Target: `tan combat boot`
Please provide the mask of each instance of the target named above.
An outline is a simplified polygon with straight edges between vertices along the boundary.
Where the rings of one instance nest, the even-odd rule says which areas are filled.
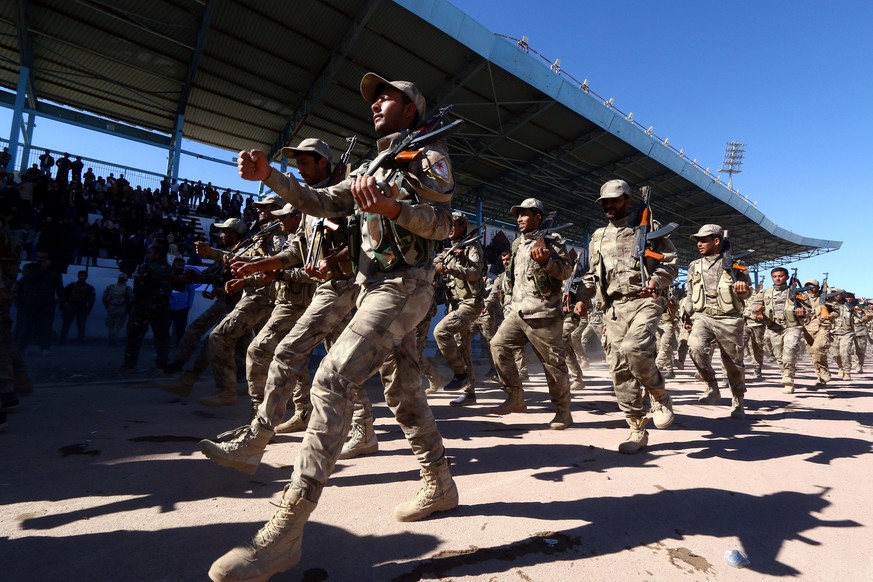
[[[296,432],[305,430],[307,428],[310,416],[311,409],[298,409],[290,419],[276,426],[274,431],[278,434],[283,434]]]
[[[275,433],[255,419],[250,425],[241,427],[235,431],[235,437],[228,441],[217,443],[207,440],[200,441],[199,447],[203,454],[220,465],[232,468],[247,474],[254,474],[258,467],[266,447],[272,437]]]
[[[494,409],[493,413],[497,415],[506,415],[515,412],[526,412],[526,404],[524,400],[524,392],[522,388],[505,388],[508,394],[506,400]]]
[[[734,396],[732,399],[732,405],[730,415],[733,418],[740,419],[745,418],[744,402],[744,398],[741,396]]]
[[[188,396],[191,392],[198,378],[197,375],[190,371],[185,371],[179,378],[168,381],[160,386],[161,390],[184,397]]]
[[[554,418],[549,422],[549,428],[553,430],[563,430],[569,427],[573,423],[572,415],[568,407],[558,409]]]
[[[278,508],[271,519],[261,528],[250,542],[232,549],[213,563],[208,573],[210,579],[216,582],[244,582],[265,581],[275,574],[291,569],[299,563],[301,556],[301,547],[304,525],[317,504],[305,500],[296,489],[291,489],[291,484],[287,484],[285,488]]]
[[[782,392],[786,394],[792,394],[794,391],[794,380],[792,376],[788,373],[784,373],[781,380],[783,387]]]
[[[395,507],[395,516],[398,521],[405,522],[418,521],[437,511],[445,511],[457,507],[459,500],[458,491],[449,471],[447,458],[434,465],[422,468],[420,472],[423,482],[420,489],[412,500],[400,504]]]
[[[721,397],[718,385],[716,381],[709,381],[703,395],[697,400],[701,404],[711,405],[719,403]]]
[[[579,380],[575,380],[571,383],[570,388],[571,391],[580,391],[585,389],[585,385],[584,381],[581,377]]]
[[[378,441],[375,434],[372,419],[362,422],[357,422],[353,420],[348,440],[346,441],[338,458],[341,460],[349,459],[378,452]]]
[[[662,429],[670,426],[674,420],[674,415],[672,401],[671,397],[663,387],[659,389],[646,389],[649,393],[650,397],[652,420],[656,428]]]
[[[215,407],[228,406],[232,406],[236,403],[237,397],[235,389],[231,391],[219,392],[211,396],[202,398],[198,400],[198,403],[204,406]]]
[[[646,416],[641,418],[626,418],[627,422],[631,429],[630,433],[626,440],[619,445],[618,452],[625,454],[632,454],[636,453],[645,447],[648,441],[648,433],[645,429],[648,419]]]

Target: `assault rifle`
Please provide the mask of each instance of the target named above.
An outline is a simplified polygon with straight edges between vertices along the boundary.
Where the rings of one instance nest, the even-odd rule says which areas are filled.
[[[480,224],[463,238],[451,246],[446,254],[447,258],[457,250],[464,248],[472,244],[482,236],[478,233],[482,227]]]
[[[346,137],[346,140],[349,144],[345,152],[341,156],[332,173],[331,180],[331,184],[336,184],[343,180],[348,176],[350,169],[350,162],[353,149],[355,147],[357,140],[357,136]]]
[[[562,296],[564,299],[566,307],[572,310],[572,298],[575,297],[578,290],[578,286],[588,268],[588,252],[582,249],[579,253],[574,265],[572,273],[565,282],[562,291]]]
[[[820,293],[818,303],[820,310],[819,316],[822,318],[828,318],[830,314],[829,308],[827,307],[828,281],[829,273],[825,271],[823,280],[819,291]]]
[[[325,229],[329,229],[334,232],[340,229],[341,225],[327,218],[319,218],[316,222],[310,237],[306,258],[304,262],[305,265],[314,265],[320,261],[325,234]],[[330,183],[336,184],[348,177],[349,167],[353,149],[357,141],[357,135],[345,138],[349,145],[346,150],[341,156],[337,164],[332,173]]]
[[[737,271],[748,272],[748,267],[739,260],[752,254],[755,251],[751,249],[734,254],[732,248],[729,237],[729,231],[725,228],[721,243],[722,267],[731,277],[733,283],[737,283]]]
[[[667,236],[678,228],[678,224],[674,222],[669,223],[653,231],[653,221],[650,204],[651,188],[647,186],[641,189],[642,200],[638,209],[635,229],[635,239],[632,257],[638,260],[640,265],[641,283],[644,288],[649,277],[646,265],[646,258],[658,262],[664,259],[664,255],[651,249],[649,244],[653,241]]]
[[[404,137],[376,157],[370,164],[365,175],[372,176],[380,169],[390,170],[389,174],[383,179],[376,182],[379,187],[387,197],[390,193],[390,182],[402,164],[419,160],[423,156],[424,148],[428,145],[444,138],[458,130],[464,125],[464,120],[457,120],[443,127],[438,127],[452,109],[452,104],[440,109],[440,110],[415,130],[407,133]]]

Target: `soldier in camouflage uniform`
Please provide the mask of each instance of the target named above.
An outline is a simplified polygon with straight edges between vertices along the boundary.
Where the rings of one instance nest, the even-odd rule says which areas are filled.
[[[475,403],[475,377],[472,362],[471,327],[476,318],[481,314],[484,302],[483,295],[484,252],[477,238],[466,244],[462,244],[467,236],[468,224],[466,216],[460,212],[453,212],[453,228],[449,234],[451,246],[436,256],[433,261],[436,273],[444,278],[446,287],[447,313],[434,329],[436,343],[454,376],[444,388],[449,391],[464,388],[464,392],[450,403],[454,407]]]
[[[569,376],[562,337],[562,282],[572,274],[572,267],[563,238],[557,232],[541,237],[538,233],[544,214],[542,202],[534,198],[528,198],[518,205],[512,207],[511,212],[516,218],[521,234],[513,243],[507,276],[511,292],[506,318],[499,328],[491,343],[492,354],[501,384],[507,393],[507,399],[494,410],[495,414],[503,415],[526,410],[524,394],[515,359],[517,349],[531,343],[544,368],[551,401],[557,412],[548,427],[559,431],[572,425]]]
[[[144,262],[136,271],[133,288],[134,300],[126,332],[126,343],[124,353],[124,362],[120,372],[125,373],[134,371],[143,339],[150,326],[154,338],[156,353],[156,367],[163,369],[168,364],[169,340],[169,298],[171,290],[171,268],[166,261],[166,249],[160,245],[154,244],[148,248]]]
[[[840,380],[851,381],[851,362],[852,356],[855,352],[855,332],[854,327],[855,319],[853,309],[847,302],[847,296],[852,295],[843,290],[834,290],[835,295],[834,300],[835,304],[831,311],[833,340],[831,347],[831,354],[834,358],[835,363],[840,372]]]
[[[800,307],[795,307],[788,284],[788,270],[782,267],[777,267],[771,270],[771,275],[774,285],[756,296],[752,301],[756,318],[765,324],[765,340],[771,347],[774,357],[781,367],[782,375],[783,393],[794,393],[794,380],[796,366],[804,331],[801,320],[805,315],[805,311]]]
[[[602,186],[598,200],[610,224],[595,231],[589,246],[590,268],[582,280],[586,298],[596,294],[596,302],[603,306],[606,329],[606,358],[610,367],[617,401],[631,430],[627,439],[619,445],[619,451],[628,454],[635,453],[647,445],[648,435],[645,426],[648,420],[643,407],[644,390],[650,397],[653,421],[657,428],[667,428],[673,421],[672,401],[666,390],[663,376],[655,364],[657,345],[655,335],[657,324],[666,307],[666,293],[677,273],[677,254],[669,236],[650,241],[654,251],[664,256],[660,261],[646,260],[648,279],[643,282],[639,260],[632,258],[635,235],[635,229],[631,186],[623,180],[610,180]]]
[[[484,298],[490,294],[494,284],[494,280],[484,274],[483,279],[483,308],[480,315],[471,325],[471,334],[474,338],[477,331],[480,334],[482,343],[489,362],[489,369],[486,373],[486,377],[496,378],[496,372],[490,350],[490,342],[496,332],[500,318],[500,313],[498,307],[492,304],[489,309],[484,309]]]
[[[817,379],[816,386],[824,386],[832,379],[828,366],[828,352],[832,341],[830,315],[828,309],[819,304],[821,293],[820,282],[813,278],[805,281],[804,286],[810,287],[805,296],[804,307],[805,313],[802,319],[802,323],[806,332],[804,336],[806,348],[812,362]]]
[[[507,276],[512,257],[511,251],[502,251],[500,258],[505,270],[497,276],[484,302],[483,312],[495,311],[498,315],[499,320],[494,333],[496,332],[509,313],[512,290],[511,283]],[[514,359],[521,383],[529,380],[529,374],[527,366],[524,347],[519,345],[514,351]],[[494,341],[492,336],[490,341]],[[491,358],[493,363],[493,354]]]
[[[745,417],[744,406],[745,384],[742,343],[744,302],[751,296],[751,282],[747,273],[730,265],[723,265],[722,246],[724,231],[719,225],[709,224],[702,226],[691,238],[696,244],[701,257],[689,264],[687,289],[688,303],[693,324],[689,340],[689,351],[702,379],[706,384],[706,390],[698,402],[702,404],[717,404],[721,396],[712,365],[710,344],[714,342],[718,346],[732,396],[731,418],[741,418]]]
[[[855,337],[854,350],[851,369],[855,373],[862,375],[868,343],[868,323],[872,316],[863,308],[855,297],[851,296],[850,302],[853,309],[853,313],[855,317],[854,323]]]
[[[122,273],[118,276],[117,283],[109,285],[105,288],[102,297],[102,302],[107,312],[107,316],[105,322],[108,330],[109,346],[117,346],[119,333],[124,327],[133,303],[133,289],[127,284],[128,278],[126,274]]]
[[[562,333],[565,350],[565,358],[571,380],[570,387],[571,391],[581,390],[585,387],[580,354],[584,357],[585,353],[582,343],[582,333],[588,324],[585,302],[581,301],[582,305],[576,310],[578,290],[578,284],[581,280],[582,266],[578,261],[574,261],[574,271],[565,283],[566,292],[562,306],[564,314]]]
[[[339,455],[350,424],[354,395],[368,378],[381,369],[387,403],[406,435],[421,466],[422,488],[413,500],[396,506],[395,517],[401,521],[413,521],[458,505],[458,493],[449,471],[442,439],[422,391],[414,331],[431,305],[433,272],[432,262],[434,244],[447,236],[451,225],[450,199],[455,186],[445,145],[437,143],[425,147],[417,161],[400,162],[400,172],[392,175],[380,168],[367,177],[367,165],[336,186],[315,190],[271,169],[266,155],[260,152],[241,152],[239,158],[240,175],[245,179],[260,180],[306,214],[329,217],[361,211],[361,251],[350,256],[357,256],[361,291],[358,310],[319,367],[311,391],[313,410],[307,431],[299,450],[291,482],[286,486],[278,511],[250,543],[232,550],[213,564],[209,576],[214,580],[264,580],[273,574],[293,568],[300,559],[303,528],[318,499]],[[414,127],[424,117],[425,99],[412,83],[388,81],[370,72],[362,79],[361,92],[371,107],[375,128],[380,137],[377,146],[382,153],[404,135],[398,132]],[[256,438],[268,441],[273,431],[256,427]],[[387,181],[384,191],[377,183],[377,179]]]
[[[658,350],[656,360],[656,365],[662,372],[666,380],[675,378],[674,365],[674,350],[678,347],[677,334],[677,327],[679,324],[677,320],[678,302],[673,293],[673,287],[671,286],[667,299],[667,305],[664,312],[659,321],[657,330],[658,342]]]
[[[238,279],[229,281],[225,285],[225,291],[229,296],[243,291],[242,296],[228,315],[210,332],[208,337],[209,353],[209,362],[213,371],[217,392],[211,396],[197,400],[201,404],[207,406],[231,406],[237,401],[237,378],[236,361],[234,356],[238,340],[259,329],[270,316],[274,307],[269,288],[264,286],[256,286],[252,280]],[[250,245],[240,258],[251,259],[273,255],[278,249],[274,234],[265,232],[255,236],[256,244]],[[260,223],[265,226],[272,220],[270,212],[281,209],[285,205],[280,198],[274,194],[269,194],[264,200],[254,203],[258,210]],[[230,224],[244,226],[239,219],[228,219],[222,224],[226,226]]]
[[[761,297],[756,293],[752,300],[746,302],[744,310],[744,349],[754,362],[754,377],[749,380],[759,381],[763,380],[762,370],[764,355],[764,325],[757,317],[757,313],[755,310],[755,302]]]

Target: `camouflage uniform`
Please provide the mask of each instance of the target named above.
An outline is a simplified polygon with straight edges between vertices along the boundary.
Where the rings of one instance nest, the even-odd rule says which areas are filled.
[[[851,380],[851,362],[852,356],[855,352],[855,334],[853,309],[845,302],[837,303],[832,311],[833,318],[831,322],[832,324],[833,342],[831,346],[831,354],[834,358],[836,366],[840,370],[841,380]]]
[[[500,319],[500,315],[497,307],[493,305],[487,309],[484,308],[484,297],[488,297],[495,282],[490,278],[484,275],[483,280],[483,308],[480,315],[475,319],[471,325],[471,332],[472,336],[479,332],[489,362],[490,368],[489,372],[495,372],[493,362],[490,351],[490,343],[497,329]]]
[[[700,402],[706,404],[716,404],[720,395],[715,373],[712,367],[712,352],[710,344],[715,343],[718,347],[733,399],[732,417],[743,417],[743,399],[746,391],[742,341],[744,324],[743,319],[744,300],[749,297],[749,293],[738,294],[733,286],[734,278],[723,267],[722,255],[720,253],[699,258],[690,264],[688,270],[687,297],[693,324],[688,342],[691,358],[707,388]],[[734,272],[737,281],[742,281],[750,285],[750,279],[746,273],[729,266]],[[705,230],[708,225],[704,225],[698,235],[715,234]]]
[[[863,370],[868,343],[868,326],[869,316],[859,307],[855,307],[854,312],[856,318],[854,322],[855,336],[855,350],[852,368],[853,372],[861,374]]]
[[[500,320],[495,331],[490,340],[493,344],[493,339],[509,312],[512,289],[506,270],[498,275],[490,291],[484,300],[483,310],[487,312],[498,312]],[[529,377],[524,348],[523,346],[516,346],[513,350],[513,356],[518,373],[521,381],[526,381]],[[494,361],[493,353],[493,349],[489,343],[489,348],[491,351],[491,360]],[[502,312],[497,310],[502,309]]]
[[[145,263],[138,268],[134,280],[134,299],[126,332],[123,370],[132,370],[136,366],[143,339],[150,326],[154,337],[156,353],[155,366],[162,368],[168,364],[169,340],[169,299],[171,288],[169,278],[171,274],[171,268],[162,256],[160,259]]]
[[[755,376],[756,381],[762,379],[762,370],[764,355],[764,324],[756,318],[756,311],[754,311],[754,303],[760,298],[756,295],[752,301],[748,301],[744,309],[744,335],[743,340],[745,350],[754,362]]]
[[[472,324],[481,314],[483,306],[483,286],[482,276],[484,269],[484,254],[478,240],[457,250],[446,249],[434,258],[434,264],[442,264],[448,272],[443,276],[446,282],[447,315],[434,328],[434,335],[439,349],[456,379],[465,379],[465,392],[469,395],[473,395],[475,390],[475,377],[472,363],[471,330]]]
[[[363,214],[361,225],[362,244],[358,260],[358,282],[362,285],[355,315],[321,363],[311,388],[312,412],[306,434],[297,456],[291,487],[312,504],[317,501],[340,453],[350,425],[355,396],[368,378],[378,371],[382,373],[386,402],[403,430],[421,466],[425,468],[445,464],[445,452],[440,434],[421,387],[421,376],[416,347],[415,329],[431,305],[433,293],[432,241],[446,239],[451,225],[450,197],[454,186],[445,145],[438,143],[427,147],[421,162],[411,162],[392,179],[399,181],[401,210],[394,222],[378,214]],[[351,189],[353,176],[335,186],[316,190],[274,171],[265,181],[266,185],[303,212],[315,216],[351,215],[355,207]],[[400,133],[380,138],[377,143],[380,153],[401,137]],[[380,169],[376,178],[388,176]]]
[[[506,317],[491,342],[492,355],[500,381],[510,398],[498,408],[497,413],[509,413],[514,403],[519,411],[524,409],[522,384],[515,359],[518,349],[530,343],[543,366],[551,400],[557,412],[554,428],[564,428],[572,422],[569,411],[570,399],[570,385],[562,332],[563,311],[562,304],[562,282],[572,274],[573,263],[569,258],[563,237],[556,233],[548,235],[546,240],[550,253],[546,264],[540,264],[531,257],[531,250],[538,242],[535,231],[521,235],[513,241],[511,261],[505,281],[512,288]],[[569,421],[557,423],[558,416],[565,417]]]
[[[607,226],[596,230],[589,245],[590,267],[582,281],[587,297],[596,295],[595,302],[603,306],[605,327],[605,355],[610,368],[617,402],[631,429],[631,436],[626,442],[633,440],[638,445],[627,450],[618,447],[621,452],[635,452],[647,444],[646,413],[643,407],[644,390],[650,394],[654,415],[656,403],[670,410],[672,403],[666,391],[664,378],[655,364],[657,350],[656,333],[658,322],[666,307],[666,296],[643,297],[641,293],[646,282],[641,279],[639,260],[632,258],[636,231],[629,215],[609,222]],[[650,242],[654,251],[663,254],[663,260],[653,264],[647,259],[649,275],[666,294],[677,273],[677,255],[674,246],[667,236]],[[672,411],[668,421],[672,423]]]
[[[584,388],[584,382],[582,369],[578,354],[584,354],[584,349],[581,343],[581,323],[582,319],[571,310],[564,314],[562,329],[562,338],[564,342],[565,356],[565,361],[571,378],[571,390],[579,390]],[[584,324],[587,326],[587,317]]]
[[[783,284],[765,290],[753,299],[753,310],[762,314],[765,327],[765,340],[770,346],[774,357],[779,364],[782,372],[782,383],[785,387],[784,392],[789,393],[793,392],[795,372],[801,345],[803,341],[803,326],[796,316],[794,304],[790,296],[789,287]]]
[[[240,299],[235,306],[215,327],[208,335],[209,363],[212,368],[217,391],[212,397],[202,399],[198,402],[207,405],[232,405],[236,400],[237,371],[234,354],[238,341],[262,326],[273,311],[273,302],[268,288],[263,286],[255,287],[254,280],[249,280]],[[255,258],[274,254],[276,241],[274,236],[268,236],[242,254],[246,257]],[[221,260],[220,252],[214,252],[214,256],[207,257],[215,260]]]
[[[665,310],[658,323],[657,334],[658,338],[657,342],[658,348],[656,360],[656,366],[664,373],[666,378],[674,378],[675,376],[673,361],[674,357],[674,351],[678,345],[676,328],[679,323],[677,322],[675,309],[672,309],[672,299],[670,299]]]
[[[804,306],[806,315],[801,322],[806,332],[804,336],[806,349],[810,357],[817,379],[817,385],[825,385],[832,379],[828,366],[828,353],[832,342],[831,325],[829,318],[821,319],[822,307],[819,303],[820,294],[810,291],[806,294],[807,300]]]
[[[105,289],[102,296],[102,302],[107,312],[107,316],[105,322],[108,329],[109,345],[115,345],[120,331],[124,328],[127,318],[133,303],[133,290],[126,284],[126,277],[124,280],[108,286]]]

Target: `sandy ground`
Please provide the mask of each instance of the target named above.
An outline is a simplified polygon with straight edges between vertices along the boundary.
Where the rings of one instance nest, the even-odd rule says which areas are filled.
[[[487,413],[503,398],[494,381],[482,381],[478,405],[458,410],[447,405],[454,393],[440,393],[430,399],[450,454],[462,506],[419,523],[397,523],[392,516],[393,505],[412,496],[418,488],[418,469],[402,434],[386,408],[377,379],[367,385],[377,413],[378,455],[340,462],[306,530],[301,563],[293,571],[273,578],[279,581],[413,581],[418,580],[550,582],[584,580],[662,581],[747,580],[873,581],[873,504],[869,501],[873,472],[873,374],[814,390],[808,361],[803,363],[796,395],[783,395],[772,366],[765,370],[767,382],[749,384],[747,419],[728,419],[728,397],[720,407],[696,404],[702,388],[688,368],[669,384],[678,418],[668,430],[651,429],[649,447],[631,457],[615,452],[628,431],[615,403],[604,364],[596,361],[586,373],[587,389],[573,393],[574,426],[563,432],[545,428],[552,415],[541,369],[533,363],[527,391],[528,413],[499,417]],[[245,396],[234,407],[208,409],[195,402],[212,391],[211,378],[202,379],[189,400],[177,398],[156,388],[167,379],[149,369],[146,346],[137,374],[116,376],[122,353],[94,339],[87,345],[55,346],[47,357],[35,350],[25,356],[37,386],[8,417],[8,427],[0,433],[4,468],[0,484],[0,579],[7,581],[156,581],[203,580],[213,559],[253,535],[275,510],[271,505],[289,477],[301,435],[277,435],[254,477],[216,466],[199,453],[196,442],[244,423],[249,413]],[[750,562],[746,569],[732,568],[724,559],[729,550],[740,550]],[[480,356],[476,364],[482,372],[488,365]]]

